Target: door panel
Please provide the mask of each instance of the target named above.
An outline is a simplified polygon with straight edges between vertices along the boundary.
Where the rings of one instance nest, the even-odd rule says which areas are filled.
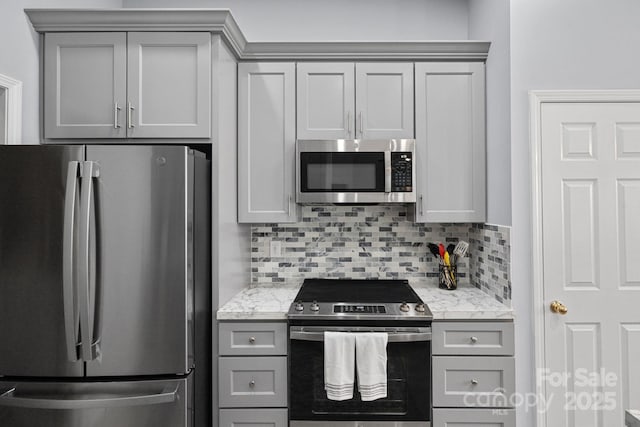
[[[191,225],[186,214],[192,209],[192,200],[187,189],[188,161],[187,148],[170,146],[124,146],[118,147],[88,146],[86,158],[99,164],[99,177],[96,185],[97,247],[96,315],[98,320],[94,329],[94,341],[98,340],[102,357],[87,364],[87,375],[94,376],[171,374],[187,372],[190,368],[193,304],[191,261]]]
[[[297,63],[297,139],[350,139],[355,137],[355,96],[354,63]]]
[[[410,139],[414,137],[414,101],[414,86],[413,63],[357,63],[356,68],[356,134],[358,138],[369,139],[406,138]]]
[[[44,130],[45,138],[121,138],[125,136],[124,113],[126,98],[126,33],[46,33],[45,38],[44,57],[46,73],[44,75]]]
[[[3,427],[150,427],[185,427],[192,426],[192,391],[191,378],[171,381],[68,383],[22,383],[0,382],[0,417]]]
[[[0,344],[0,376],[82,376],[82,362],[70,362],[65,345],[63,294],[63,242],[65,195],[68,165],[70,161],[82,161],[84,156],[84,146],[1,146],[0,151],[0,233]]]
[[[211,37],[210,33],[196,32],[192,33],[132,32],[128,34],[128,89],[129,101],[134,109],[128,113],[129,124],[127,130],[128,137],[177,138],[175,137],[206,138],[210,137],[210,97]]]
[[[238,184],[238,222],[294,222],[297,217],[297,206],[294,201],[295,181],[294,176],[295,154],[295,64],[286,63],[240,63],[238,69],[238,109],[239,113],[238,146],[239,169]]]
[[[640,373],[633,362],[640,350],[638,305],[640,245],[638,245],[640,209],[640,158],[635,155],[640,125],[640,103],[542,103],[541,114],[543,258],[545,345],[545,365],[548,370],[542,379],[550,407],[545,416],[547,425],[563,427],[622,426],[624,409],[640,407]],[[551,301],[561,301],[568,310],[565,316],[551,310]]]

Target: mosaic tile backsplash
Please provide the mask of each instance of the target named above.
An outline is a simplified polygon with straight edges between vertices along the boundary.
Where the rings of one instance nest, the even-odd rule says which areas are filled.
[[[438,260],[427,249],[427,242],[442,242],[446,245],[462,240],[471,241],[471,236],[482,238],[485,230],[472,224],[417,224],[409,221],[406,206],[399,205],[343,206],[303,206],[301,222],[282,224],[256,224],[252,227],[251,262],[253,284],[274,283],[301,283],[306,277],[333,278],[367,278],[423,280],[432,281],[436,285],[438,278]],[[471,270],[471,264],[479,268],[488,258],[473,263],[474,249],[470,247],[468,256],[458,262],[458,276],[460,283],[469,283],[472,278],[475,286],[489,293],[491,287],[482,285],[475,271]],[[271,256],[271,241],[280,242],[281,256]],[[506,303],[502,290],[495,298]],[[505,239],[496,239],[496,245]],[[483,268],[483,272],[489,272],[489,268]]]
[[[474,285],[503,303],[510,305],[511,301],[510,256],[510,227],[484,224],[472,224],[469,233],[470,250],[471,255],[470,260],[471,280]]]

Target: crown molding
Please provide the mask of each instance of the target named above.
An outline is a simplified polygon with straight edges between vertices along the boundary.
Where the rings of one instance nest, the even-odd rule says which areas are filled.
[[[123,9],[24,9],[34,28],[38,32],[111,31],[205,31],[220,34],[239,60],[298,60],[313,59],[317,60],[346,59],[379,60],[414,60],[418,59],[433,60],[471,60],[484,61],[487,57],[491,42],[470,40],[456,41],[340,41],[314,42],[248,42],[229,9],[171,9],[125,8]]]

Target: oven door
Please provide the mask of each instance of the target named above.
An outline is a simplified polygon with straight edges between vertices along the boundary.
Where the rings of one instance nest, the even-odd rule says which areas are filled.
[[[290,326],[289,386],[290,406],[290,427],[326,425],[350,426],[355,425],[367,425],[367,421],[374,422],[376,427],[386,426],[385,421],[390,426],[401,426],[430,427],[431,407],[431,328],[424,327],[390,328],[351,328]],[[372,401],[362,401],[355,385],[354,399],[343,401],[328,400],[324,386],[324,348],[323,339],[325,330],[352,332],[363,330],[370,332],[381,331],[389,333],[387,348],[388,397]]]

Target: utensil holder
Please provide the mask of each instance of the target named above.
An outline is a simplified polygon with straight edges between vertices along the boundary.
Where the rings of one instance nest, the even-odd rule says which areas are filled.
[[[439,268],[439,288],[450,290],[454,290],[457,289],[457,265],[452,265],[448,266],[440,263]]]

